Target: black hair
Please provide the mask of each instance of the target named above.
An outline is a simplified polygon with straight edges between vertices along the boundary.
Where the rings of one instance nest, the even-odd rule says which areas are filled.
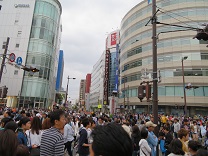
[[[9,115],[7,116],[11,116],[11,112],[10,111],[6,111],[6,113]]]
[[[17,151],[16,156],[30,156],[30,153],[28,147],[24,146],[26,145],[20,144],[19,144],[17,148]]]
[[[129,136],[125,130],[123,129],[121,125],[113,123],[109,123],[109,124],[102,126],[97,126],[92,133],[93,141],[92,145],[92,149],[94,152],[95,156],[100,156],[98,155],[107,156],[132,156],[133,146],[132,147],[132,142]]]
[[[15,134],[12,130],[8,129],[4,129],[6,130],[1,130],[0,133],[0,156],[17,156],[15,155],[17,148],[18,144],[18,140]]]
[[[167,131],[170,131],[170,128],[166,126],[164,126],[163,129]]]
[[[202,148],[202,146],[200,142],[192,140],[191,139],[188,143],[188,147],[194,151],[196,152],[198,149]]]
[[[5,129],[9,129],[13,131],[14,133],[18,127],[17,123],[13,122],[15,121],[11,121],[9,122],[5,125]]]
[[[31,120],[27,117],[22,117],[19,122],[18,125],[20,127],[23,125],[27,125],[25,124]]]
[[[165,133],[164,133],[160,131],[159,134],[159,136],[165,136]]]
[[[89,125],[90,122],[88,118],[83,118],[85,119],[82,119],[81,123],[82,123],[85,128],[88,124]]]
[[[23,110],[19,113],[21,114],[25,114],[25,110]]]
[[[35,117],[32,119],[31,126],[31,131],[33,135],[34,133],[34,132],[39,135],[39,131],[42,129],[42,125],[40,120],[39,117]]]
[[[141,131],[141,137],[142,139],[146,139],[148,136],[148,132],[144,126]]]
[[[4,118],[1,120],[2,128],[4,128],[7,123],[13,121],[12,118],[8,117],[9,118]]]
[[[64,111],[60,109],[58,109],[54,110],[54,111],[50,113],[50,121],[52,126],[56,125],[55,124],[55,120],[60,120],[60,117],[63,115],[65,115],[65,112]]]
[[[208,150],[203,149],[199,149],[196,154],[196,156],[207,156],[208,154]]]
[[[182,148],[182,142],[178,139],[173,139],[170,144],[168,148],[169,149],[171,153],[180,155],[184,155],[185,153]]]

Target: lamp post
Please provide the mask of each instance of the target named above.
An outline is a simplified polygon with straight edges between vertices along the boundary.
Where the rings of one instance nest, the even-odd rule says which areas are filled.
[[[68,75],[67,80],[68,78],[67,85],[66,92],[65,101],[65,105],[67,101],[68,89],[69,79],[77,79],[75,78],[70,78]]]
[[[189,57],[188,56],[184,56],[184,58],[183,56],[181,60],[182,64],[182,73],[183,81],[183,85],[184,99],[184,113],[185,117],[187,114],[187,110],[186,97],[185,83],[184,72],[184,62],[183,64],[184,60],[185,60]]]

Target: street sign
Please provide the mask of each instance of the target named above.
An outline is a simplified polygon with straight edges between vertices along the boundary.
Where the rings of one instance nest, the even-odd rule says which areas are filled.
[[[14,53],[11,53],[9,56],[9,58],[10,62],[14,62],[16,57]]]
[[[18,65],[22,65],[22,58],[20,57],[19,56],[16,60],[16,64]]]

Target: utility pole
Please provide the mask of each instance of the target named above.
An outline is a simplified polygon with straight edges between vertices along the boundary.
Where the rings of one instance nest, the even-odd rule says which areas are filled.
[[[156,32],[157,34],[156,27],[157,22],[156,9],[156,0],[152,0],[152,33],[153,31],[152,36],[152,41],[153,57],[153,107],[154,123],[157,124],[158,124],[158,86],[157,82],[158,84],[157,75],[157,36]],[[158,137],[158,128],[156,128],[156,134]]]
[[[0,75],[0,84],[1,82],[2,75],[3,73],[3,69],[5,65],[5,61],[7,53],[9,42],[10,38],[8,37],[7,36],[7,40],[4,52],[1,66]]]

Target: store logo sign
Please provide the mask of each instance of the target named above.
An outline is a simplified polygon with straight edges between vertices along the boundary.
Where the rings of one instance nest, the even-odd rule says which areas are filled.
[[[28,4],[15,4],[14,7],[17,8],[29,8],[31,6]]]

